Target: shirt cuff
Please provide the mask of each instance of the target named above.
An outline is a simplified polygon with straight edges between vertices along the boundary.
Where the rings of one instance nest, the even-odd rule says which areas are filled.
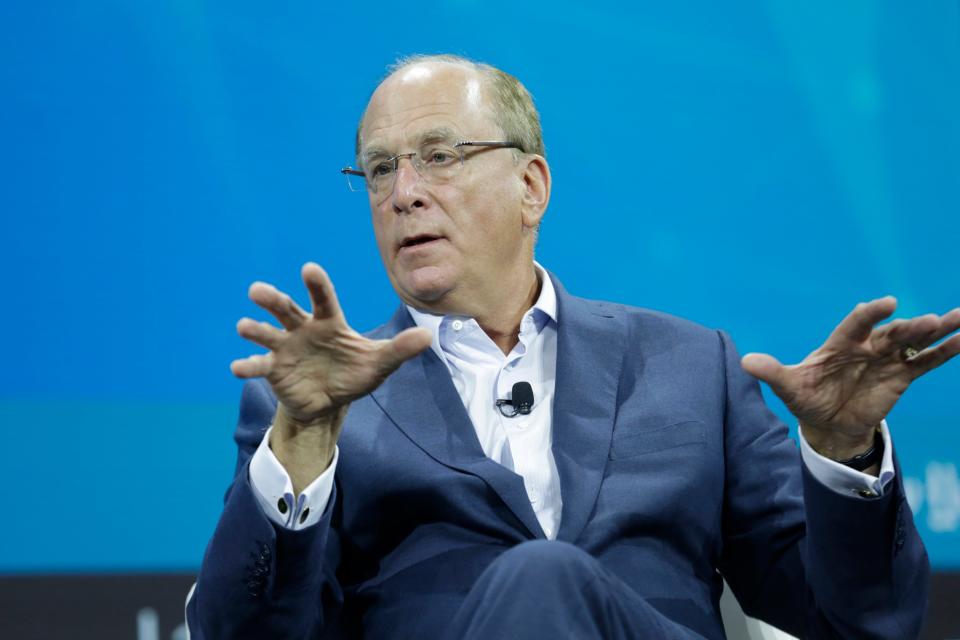
[[[339,455],[339,448],[335,447],[333,458],[328,468],[298,495],[294,497],[292,483],[286,471],[269,447],[269,437],[272,430],[272,425],[265,433],[261,442],[251,459],[249,467],[249,479],[254,491],[255,497],[268,518],[278,525],[291,530],[299,530],[309,527],[319,521],[326,507],[333,489],[334,477]]]
[[[880,426],[884,444],[884,449],[879,476],[875,477],[869,474],[855,470],[819,454],[808,444],[799,428],[801,456],[811,474],[822,484],[836,492],[845,495],[854,495],[861,498],[874,498],[883,495],[889,483],[895,476],[892,454],[892,444],[887,424],[884,419]]]

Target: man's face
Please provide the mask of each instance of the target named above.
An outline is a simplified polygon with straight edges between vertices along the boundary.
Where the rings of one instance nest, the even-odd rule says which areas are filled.
[[[488,298],[493,290],[532,257],[524,242],[532,244],[532,230],[524,224],[521,205],[524,189],[523,171],[509,149],[467,148],[465,161],[454,178],[442,184],[429,182],[419,175],[409,159],[401,159],[392,191],[369,194],[376,240],[391,282],[403,301],[421,309],[447,313],[471,313],[473,304]],[[500,141],[504,135],[493,121],[482,91],[480,77],[471,70],[454,65],[433,63],[410,66],[391,76],[376,90],[368,106],[361,130],[361,158],[374,149],[390,155],[420,151],[428,139],[440,131],[450,144],[459,141]]]

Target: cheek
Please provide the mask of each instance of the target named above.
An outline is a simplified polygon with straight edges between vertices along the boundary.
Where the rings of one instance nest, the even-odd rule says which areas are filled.
[[[491,180],[479,185],[470,191],[470,196],[464,200],[464,211],[468,212],[469,219],[464,222],[469,226],[473,241],[498,246],[511,243],[515,236],[519,239],[522,218],[518,204],[520,199],[515,184],[507,177],[500,180]]]

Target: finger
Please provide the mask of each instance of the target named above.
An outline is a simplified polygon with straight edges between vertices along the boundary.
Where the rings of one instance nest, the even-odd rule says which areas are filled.
[[[309,292],[312,304],[314,318],[321,319],[342,316],[342,312],[331,280],[326,272],[316,263],[308,262],[302,267],[301,276]]]
[[[429,347],[432,341],[432,335],[429,330],[419,327],[415,327],[403,331],[390,340],[385,342],[381,348],[380,361],[382,367],[386,372],[391,372],[397,368],[405,361],[419,354]]]
[[[271,354],[265,354],[263,355],[253,355],[243,359],[234,360],[230,366],[232,373],[239,378],[247,378],[262,377],[267,375],[271,372],[273,358]]]
[[[942,339],[960,329],[960,308],[956,308],[940,317],[940,327],[938,331],[934,333],[933,337],[928,344],[932,344]]]
[[[940,317],[934,314],[930,314],[910,319],[898,319],[874,331],[873,347],[881,354],[886,354],[898,352],[905,346],[911,346],[921,349],[935,342],[942,324]]]
[[[789,369],[783,365],[775,358],[769,354],[757,353],[748,353],[741,360],[741,365],[746,372],[765,382],[779,395],[785,393],[788,383],[787,376]]]
[[[300,326],[307,317],[306,312],[297,305],[290,296],[278,290],[271,285],[261,282],[256,282],[250,285],[249,296],[251,300],[269,312],[288,330],[293,330]]]
[[[870,336],[874,326],[881,321],[889,317],[896,310],[897,300],[892,296],[887,296],[869,302],[857,304],[853,310],[845,317],[832,333],[828,341],[854,342],[858,343],[864,341]]]
[[[960,352],[960,334],[957,334],[934,347],[928,348],[913,358],[907,363],[913,370],[914,378],[918,377],[944,364]]]
[[[275,327],[265,322],[258,322],[249,318],[242,318],[237,324],[237,331],[240,336],[270,350],[274,350],[281,345],[285,337],[284,333]]]

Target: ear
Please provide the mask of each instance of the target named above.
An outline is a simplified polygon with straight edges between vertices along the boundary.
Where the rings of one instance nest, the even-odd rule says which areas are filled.
[[[539,155],[530,155],[522,158],[523,172],[520,177],[523,183],[524,191],[521,204],[522,220],[525,228],[533,230],[539,225],[549,202],[551,190],[551,174],[546,159]]]

